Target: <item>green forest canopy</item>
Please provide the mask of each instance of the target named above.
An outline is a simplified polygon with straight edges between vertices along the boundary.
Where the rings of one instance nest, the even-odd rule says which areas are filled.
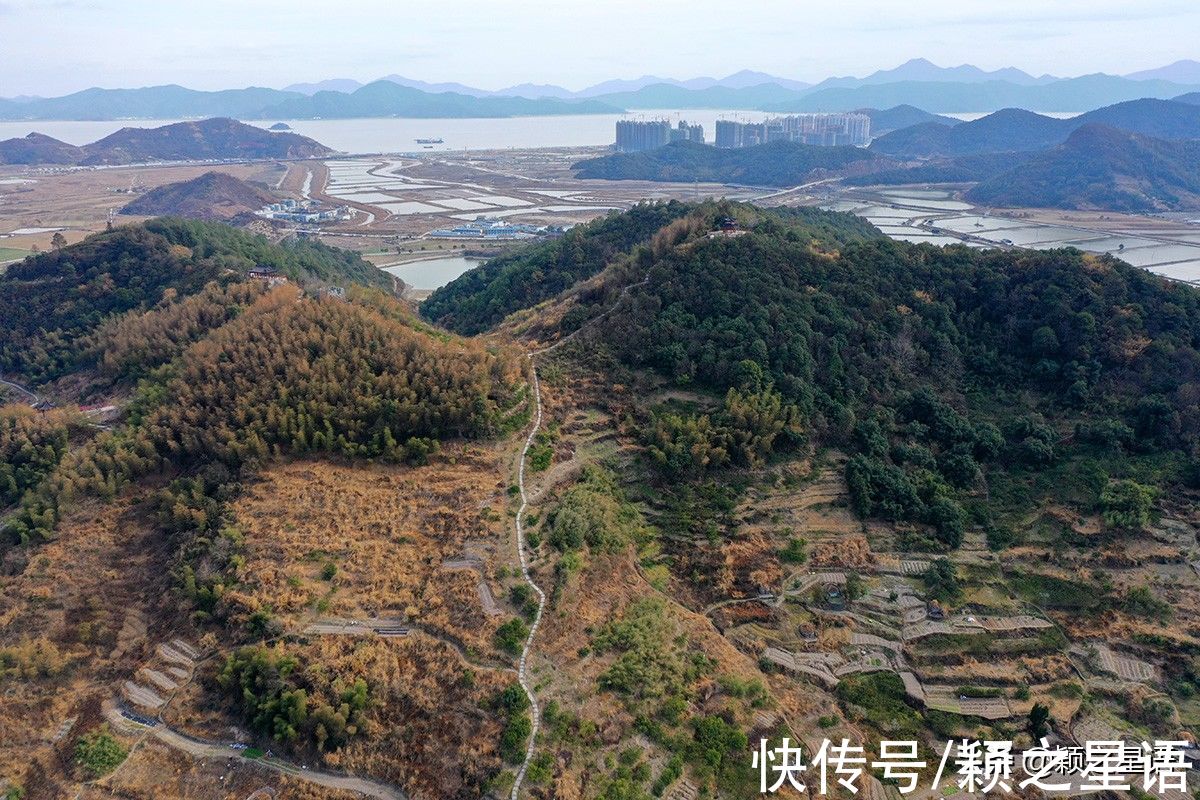
[[[160,218],[94,235],[75,245],[35,256],[10,266],[0,277],[0,318],[6,321],[0,332],[0,372],[18,373],[35,382],[53,379],[80,367],[79,341],[114,315],[150,308],[167,296],[190,296],[214,281],[225,283],[243,280],[250,269],[267,267],[301,283],[345,285],[349,282],[389,289],[391,279],[354,253],[302,239],[274,245],[263,238],[221,224],[171,218]]]
[[[812,436],[852,452],[847,478],[860,513],[927,524],[937,538],[927,545],[957,545],[966,524],[993,525],[975,501],[984,475],[1021,475],[1027,483],[1075,455],[1088,455],[1098,472],[1118,477],[1145,466],[1147,481],[1191,479],[1200,436],[1200,292],[1117,261],[1072,250],[1007,252],[911,245],[858,234],[845,215],[807,210],[786,215],[758,211],[750,233],[735,237],[694,236],[656,255],[644,246],[635,247],[621,269],[605,273],[633,285],[623,308],[589,339],[589,346],[608,349],[629,366],[654,369],[681,384],[740,391],[738,402],[757,412],[652,423],[651,441],[676,472],[691,466],[678,454],[726,451],[739,425],[770,434],[793,407]],[[751,213],[743,206],[692,208],[713,227],[718,215]],[[521,301],[479,277],[479,293],[519,307]],[[1098,503],[1104,476],[1089,478],[1088,503]],[[577,305],[600,293],[591,286],[576,294]],[[1018,495],[992,492],[995,504],[1017,499]],[[681,447],[670,447],[672,436],[685,437]]]

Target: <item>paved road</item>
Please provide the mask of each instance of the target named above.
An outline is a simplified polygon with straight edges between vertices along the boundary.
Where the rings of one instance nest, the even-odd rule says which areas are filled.
[[[397,789],[382,783],[352,776],[303,768],[282,759],[274,757],[250,760],[246,763],[256,764],[310,782],[330,788],[352,791],[379,800],[407,800],[406,795]],[[232,749],[229,745],[195,738],[173,730],[161,723],[147,728],[146,724],[122,714],[119,708],[114,705],[107,710],[108,719],[118,725],[127,725],[130,720],[146,728],[144,736],[151,736],[172,747],[187,753],[193,757],[214,760],[225,760],[242,757],[242,752]]]
[[[518,671],[518,680],[530,700],[532,724],[526,755],[514,782],[510,800],[517,800],[520,788],[534,753],[540,722],[540,710],[527,674],[527,658],[534,637],[541,620],[545,604],[545,593],[531,578],[525,551],[523,521],[528,504],[528,498],[525,486],[525,467],[527,454],[542,424],[543,411],[539,379],[534,361],[536,356],[548,353],[564,345],[585,329],[610,315],[633,288],[648,284],[648,276],[641,281],[626,286],[610,308],[575,331],[550,346],[528,353],[533,384],[536,409],[534,423],[528,435],[521,453],[518,470],[518,484],[521,500],[515,522],[518,552],[523,576],[538,597],[538,610],[520,656]]]
[[[7,380],[0,376],[0,385],[8,387],[14,390],[23,396],[31,406],[36,406],[41,404],[44,399],[23,385]]]
[[[523,518],[528,505],[528,498],[525,486],[525,467],[527,454],[541,426],[543,413],[539,379],[534,360],[537,356],[551,352],[573,339],[586,328],[599,322],[612,313],[633,288],[647,284],[649,280],[648,276],[641,281],[625,286],[611,307],[570,334],[551,345],[528,353],[533,384],[536,409],[534,423],[528,435],[521,453],[518,470],[518,484],[521,500],[515,522],[518,553],[524,578],[537,595],[539,600],[537,612],[520,656],[518,671],[518,680],[530,700],[532,725],[525,759],[515,779],[511,794],[511,800],[517,800],[520,788],[534,753],[540,722],[540,709],[528,679],[527,668],[528,653],[540,622],[545,604],[545,593],[532,579],[529,572],[524,543]]]
[[[536,697],[528,679],[527,657],[542,616],[546,600],[544,592],[533,580],[529,572],[524,539],[523,521],[528,502],[524,480],[527,454],[541,426],[543,412],[540,391],[540,384],[533,358],[534,354],[530,352],[529,357],[536,405],[536,413],[534,422],[521,453],[518,470],[518,484],[521,501],[516,517],[516,528],[517,546],[523,577],[538,597],[538,608],[520,656],[518,671],[518,680],[530,700],[532,724],[525,758],[515,779],[511,794],[512,800],[517,800],[520,788],[534,753],[540,722],[540,711]]]

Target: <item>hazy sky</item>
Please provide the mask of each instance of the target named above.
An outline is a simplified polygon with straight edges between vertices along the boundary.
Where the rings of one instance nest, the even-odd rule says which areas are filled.
[[[92,86],[125,87],[172,83],[208,90],[253,85],[280,87],[293,82],[347,76],[364,82],[392,72],[428,81],[458,81],[491,89],[522,82],[554,83],[575,89],[613,77],[726,75],[746,67],[813,82],[829,75],[864,74],[920,56],[945,66],[969,62],[988,69],[1012,65],[1036,74],[1124,73],[1200,56],[1200,3],[1195,0],[879,0],[579,0],[423,0],[0,0],[0,96],[60,94]]]

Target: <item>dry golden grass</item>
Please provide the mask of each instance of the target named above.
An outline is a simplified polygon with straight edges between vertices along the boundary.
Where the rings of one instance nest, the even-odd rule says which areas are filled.
[[[85,788],[79,796],[79,800],[107,800],[114,796],[134,800],[245,800],[259,790],[273,789],[275,800],[359,800],[361,794],[322,787],[300,779],[290,777],[240,758],[228,762],[206,759],[195,759],[152,738],[146,738],[116,773],[96,785]],[[258,795],[257,800],[267,797],[265,792]]]
[[[481,796],[483,784],[501,768],[497,749],[502,723],[488,708],[491,697],[516,680],[508,670],[479,668],[465,663],[458,652],[448,643],[418,633],[406,638],[315,636],[300,642],[278,645],[282,651],[307,666],[305,675],[316,682],[338,678],[348,683],[362,677],[371,688],[362,731],[339,750],[323,754],[301,747],[293,760],[368,777],[402,788],[413,800]],[[172,726],[198,737],[214,740],[227,740],[232,712],[225,697],[210,693],[217,664],[211,664],[196,689],[188,695],[179,712],[170,719]],[[276,745],[278,753],[288,748]]]
[[[286,463],[268,469],[233,506],[238,524],[245,534],[246,565],[233,599],[249,609],[268,608],[289,631],[317,618],[401,618],[482,652],[492,651],[492,633],[505,617],[485,615],[476,587],[480,575],[474,570],[446,569],[443,562],[462,557],[466,551],[483,558],[485,575],[494,581],[497,565],[514,560],[508,525],[505,467],[498,454],[479,447],[453,449],[429,466],[347,465],[308,461]],[[329,562],[337,565],[336,577],[325,581],[321,572]]]
[[[59,783],[72,784],[70,750],[78,736],[100,723],[99,702],[115,693],[120,681],[132,674],[150,646],[144,618],[172,619],[174,615],[164,612],[166,547],[137,509],[142,496],[129,493],[110,504],[85,503],[63,521],[58,538],[35,549],[9,552],[8,559],[29,559],[23,572],[0,580],[0,650],[27,655],[25,674],[0,677],[0,775],[30,788],[35,783],[48,787],[44,797],[58,797]]]
[[[487,699],[516,679],[510,673],[494,670],[469,669],[449,645],[422,636],[401,640],[356,642],[341,638],[326,637],[312,643],[312,651],[305,653],[338,674],[364,677],[373,688],[368,730],[342,750],[326,757],[331,766],[373,776],[399,785],[415,800],[481,796],[483,783],[501,767],[496,749],[502,726],[493,714],[481,710]]]

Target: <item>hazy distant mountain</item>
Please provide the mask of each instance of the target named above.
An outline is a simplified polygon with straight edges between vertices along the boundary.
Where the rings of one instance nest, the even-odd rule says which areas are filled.
[[[861,108],[888,109],[906,104],[932,112],[988,112],[1011,106],[1046,111],[1080,111],[1142,97],[1169,98],[1200,89],[1197,62],[1182,62],[1134,76],[1159,76],[1141,80],[1101,74],[1073,78],[1035,77],[1015,68],[986,71],[970,65],[946,68],[916,58],[893,69],[877,71],[865,77],[829,78],[816,85],[746,69],[723,78],[701,77],[679,80],[654,76],[603,82],[576,92],[551,84],[522,84],[492,91],[453,82],[431,83],[394,74],[364,86],[348,78],[293,84],[285,90],[251,88],[204,92],[173,85],[128,89],[91,89],[57,98],[0,99],[0,119],[75,119],[84,120],[227,117],[254,119],[282,116],[281,108],[299,116],[480,116],[604,112],[633,108],[720,108],[777,112],[846,111]],[[587,99],[604,105],[568,108],[527,104],[545,101],[565,103]],[[381,83],[420,93],[388,96],[377,88]],[[503,102],[472,106],[466,99]]]
[[[538,84],[524,83],[492,92],[490,96],[506,96],[523,97],[531,99],[538,99],[543,97],[561,99],[574,99],[576,94],[560,86],[547,84]]]
[[[926,123],[936,123],[942,126],[953,127],[961,122],[957,119],[930,113],[910,105],[902,105],[882,110],[870,108],[856,109],[855,112],[864,114],[870,117],[872,135],[878,137],[888,132]]]
[[[256,211],[276,200],[272,195],[227,173],[211,171],[193,179],[160,186],[142,195],[121,209],[120,214],[140,216],[177,216],[201,219],[229,220],[240,215]]]
[[[297,83],[284,87],[283,91],[300,93],[306,95],[312,95],[319,91],[336,91],[348,93],[360,88],[363,84],[357,80],[345,78],[338,78],[309,83]]]
[[[1200,92],[1194,92],[1174,98],[1174,101],[1193,105],[1200,105]]]
[[[455,82],[431,83],[394,74],[383,77],[371,83],[384,81],[430,93],[443,93],[448,92],[477,97],[489,96],[491,92]]]
[[[47,98],[16,104],[0,105],[0,117],[7,119],[66,119],[77,120],[152,119],[223,116],[242,118],[256,118],[263,108],[293,97],[303,97],[299,94],[255,87],[211,92],[197,91],[174,85],[132,89],[104,89],[94,88],[57,98]]]
[[[739,110],[751,110],[768,108],[798,97],[797,93],[776,84],[765,84],[743,88],[735,88],[716,86],[705,89],[688,89],[677,85],[655,84],[635,91],[604,94],[593,98],[610,105],[631,109],[696,109],[701,108]]]
[[[1160,139],[1188,139],[1200,137],[1200,106],[1164,100],[1143,99],[1107,106],[1070,119],[1056,119],[1021,109],[1005,109],[976,120],[951,127],[933,123],[925,123],[892,132],[873,140],[871,149],[882,154],[901,157],[957,156],[982,153],[1037,150],[1063,143],[1076,130],[1086,125],[1099,124]]]
[[[1059,120],[1020,109],[1003,109],[980,119],[951,127],[934,122],[928,122],[895,131],[874,139],[870,146],[873,151],[899,157],[951,156],[986,152],[1036,150],[1062,142],[1068,134]]]
[[[1046,75],[1036,78],[1016,68],[1004,68],[993,71],[986,71],[972,65],[964,65],[948,68],[940,67],[923,58],[915,58],[893,69],[877,71],[863,78],[851,77],[835,77],[826,79],[813,87],[814,91],[830,88],[852,88],[863,86],[904,82],[981,83],[991,81],[1003,81],[1018,85],[1035,85],[1053,82],[1060,79]]]
[[[24,137],[0,141],[0,164],[19,164],[23,165],[44,164],[77,164],[84,156],[84,151],[80,148],[39,133],[33,132]]]
[[[682,80],[647,75],[640,78],[627,80],[610,80],[586,88],[576,93],[577,97],[600,97],[618,94],[634,94],[649,87],[666,86],[695,91],[702,91],[714,88],[741,89],[771,84],[785,90],[800,91],[807,89],[811,84],[801,81],[779,77],[765,73],[748,70],[743,70],[720,79],[705,77]]]
[[[1007,207],[1046,207],[1140,212],[1200,209],[1200,141],[1190,140],[1169,142],[1100,125],[1087,125],[1074,131],[1065,143],[1030,158],[1013,169],[995,176],[977,185],[966,195],[972,202]]]
[[[1196,105],[1170,100],[1163,100],[1147,98],[1120,103],[1098,109],[1065,121],[1071,130],[1086,124],[1100,124],[1151,137],[1170,140],[1183,139],[1200,139],[1200,109]]]
[[[1181,84],[1200,85],[1200,61],[1192,60],[1181,60],[1163,67],[1146,70],[1129,74],[1124,77],[1133,80],[1163,80]]]
[[[268,108],[257,116],[285,119],[387,117],[433,118],[504,117],[539,115],[601,113],[618,113],[621,109],[595,100],[567,101],[550,98],[534,100],[518,97],[480,97],[452,92],[430,93],[384,79],[367,85],[349,94],[334,92],[318,92],[310,97],[298,96]]]
[[[770,84],[797,91],[808,89],[812,85],[802,81],[778,77],[764,72],[748,70],[743,70],[720,79],[709,77],[702,77],[677,81],[663,81],[666,83],[694,90],[702,90],[717,87],[733,89],[747,88]]]
[[[1149,97],[1166,99],[1177,96],[1191,87],[1159,80],[1139,81],[1108,75],[1091,75],[1043,84],[1023,86],[1006,81],[991,81],[980,83],[924,82],[911,81],[846,88],[828,88],[807,93],[791,102],[780,103],[770,110],[783,111],[844,111],[862,107],[885,108],[905,104],[914,105],[932,112],[989,112],[1000,108],[1017,107],[1040,111],[1083,111],[1127,100]]]

